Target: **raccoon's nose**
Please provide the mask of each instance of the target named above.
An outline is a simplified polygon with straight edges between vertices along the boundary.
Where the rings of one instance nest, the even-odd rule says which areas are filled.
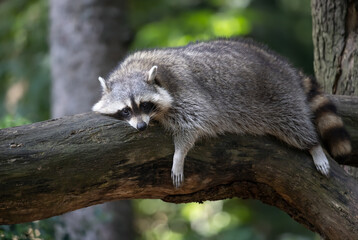
[[[147,124],[144,122],[140,122],[137,124],[137,128],[139,131],[143,131],[147,128]]]

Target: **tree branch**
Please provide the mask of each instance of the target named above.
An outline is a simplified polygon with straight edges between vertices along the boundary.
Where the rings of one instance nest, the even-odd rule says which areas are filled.
[[[285,211],[299,222],[329,239],[358,239],[358,193],[357,182],[349,176],[345,172],[336,162],[331,161],[331,171],[329,179],[317,173],[309,154],[289,147],[270,137],[260,137],[228,135],[200,141],[186,158],[184,187],[178,189],[173,188],[170,176],[173,148],[171,137],[158,125],[154,125],[144,132],[138,132],[123,122],[93,113],[86,113],[23,126],[0,130],[0,224],[11,224],[41,219],[96,204],[118,199],[153,198],[175,203],[214,200],[236,197],[245,198],[254,198],[278,207]],[[354,166],[358,160],[358,99],[350,97],[332,97],[344,119],[351,136],[354,151],[349,164]]]

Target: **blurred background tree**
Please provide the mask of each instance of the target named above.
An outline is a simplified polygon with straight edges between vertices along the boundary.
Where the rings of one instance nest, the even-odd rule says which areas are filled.
[[[313,74],[313,51],[311,29],[310,0],[297,1],[285,0],[187,0],[178,1],[162,0],[145,1],[141,0],[130,0],[128,9],[129,23],[135,34],[129,47],[131,51],[144,48],[184,45],[191,41],[211,39],[217,37],[248,36],[262,42],[289,59],[297,66],[309,74]],[[0,101],[4,104],[0,104],[0,127],[7,127],[48,119],[50,115],[50,74],[48,32],[49,20],[49,2],[45,0],[5,0],[0,2]],[[135,227],[137,231],[137,239],[149,240],[160,239],[180,240],[185,239],[278,239],[282,240],[307,239],[319,239],[318,236],[308,231],[279,210],[256,201],[234,199],[223,201],[174,205],[157,200],[134,200],[135,220]],[[30,223],[5,226],[0,226],[0,239],[55,239],[54,225],[59,223],[58,216],[50,219]],[[98,213],[100,221],[102,215]]]
[[[132,36],[127,15],[127,1],[107,0],[60,0],[50,0],[50,34],[51,88],[51,117],[56,118],[90,111],[94,103],[100,98],[101,92],[97,78],[106,74],[118,64],[118,60],[125,56]],[[128,240],[134,239],[132,206],[130,201],[114,201],[89,207],[70,212],[59,217],[59,223],[55,225],[55,235],[57,239],[97,240],[98,239],[115,240],[119,239]]]

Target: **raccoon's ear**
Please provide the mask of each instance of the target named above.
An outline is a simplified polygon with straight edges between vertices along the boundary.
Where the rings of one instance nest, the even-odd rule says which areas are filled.
[[[147,82],[150,84],[154,83],[155,78],[157,74],[157,68],[158,68],[157,66],[153,66],[149,71],[148,73],[148,77]]]
[[[106,82],[105,79],[101,78],[103,77],[98,77],[98,79],[102,87],[103,92],[109,93],[108,92],[110,91],[109,87],[108,87]]]

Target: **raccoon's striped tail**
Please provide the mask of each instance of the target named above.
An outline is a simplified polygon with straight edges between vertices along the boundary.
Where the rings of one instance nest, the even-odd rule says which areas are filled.
[[[305,91],[312,111],[314,115],[314,119],[317,129],[320,136],[323,144],[326,149],[330,154],[338,163],[343,164],[351,152],[351,147],[350,138],[348,133],[344,127],[342,119],[337,115],[337,111],[335,105],[325,96],[321,90],[319,85],[315,78],[311,77],[306,77],[303,82]]]

